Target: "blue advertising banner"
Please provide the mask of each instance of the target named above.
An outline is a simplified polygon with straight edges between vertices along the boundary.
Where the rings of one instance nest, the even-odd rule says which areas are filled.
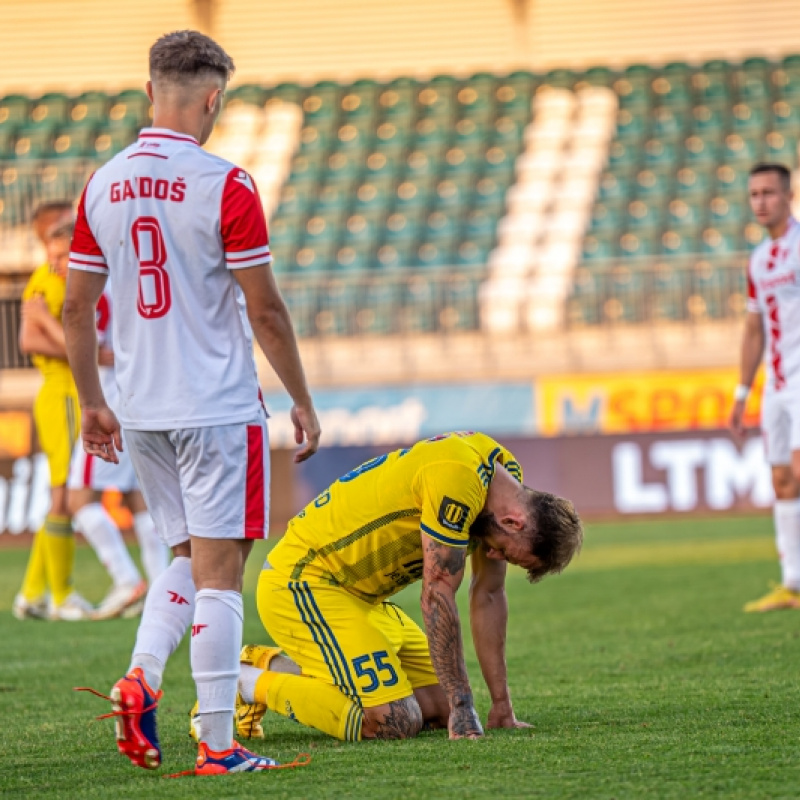
[[[536,433],[533,384],[529,383],[506,383],[502,384],[460,384],[441,386],[434,385],[326,390],[314,391],[314,398],[321,421],[325,446],[395,445],[410,443],[425,437],[452,430],[479,430],[492,435],[532,435]],[[289,418],[290,398],[283,391],[265,394],[265,404],[271,416],[270,435],[272,448],[294,447],[293,429]]]

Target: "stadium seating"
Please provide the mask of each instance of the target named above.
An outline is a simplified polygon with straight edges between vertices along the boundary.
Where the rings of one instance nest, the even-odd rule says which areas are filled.
[[[256,177],[270,224],[275,265],[306,335],[412,329],[536,326],[565,312],[571,324],[619,322],[649,314],[675,320],[727,314],[740,305],[741,281],[731,281],[732,302],[688,302],[711,283],[676,284],[674,274],[702,262],[704,273],[726,264],[738,275],[743,257],[762,235],[747,219],[747,173],[755,159],[779,160],[795,169],[800,131],[800,57],[789,56],[779,62],[754,57],[737,64],[715,59],[699,66],[676,61],[660,67],[634,63],[619,71],[600,66],[581,71],[561,69],[538,75],[522,70],[507,75],[435,76],[426,81],[402,77],[382,83],[367,78],[349,83],[243,85],[233,88],[209,148],[249,169]],[[111,94],[92,90],[75,97],[53,92],[32,98],[16,93],[0,99],[0,238],[26,223],[36,200],[78,194],[89,173],[131,142],[150,119],[149,100],[139,89]],[[357,314],[361,303],[378,303],[388,314]],[[480,292],[494,307],[491,314],[478,313],[477,296]],[[306,285],[313,281],[332,289],[330,298]],[[431,288],[408,288],[416,275]],[[378,279],[391,288],[380,294],[371,285]],[[458,275],[458,290],[444,289]],[[641,286],[656,298],[644,302]]]

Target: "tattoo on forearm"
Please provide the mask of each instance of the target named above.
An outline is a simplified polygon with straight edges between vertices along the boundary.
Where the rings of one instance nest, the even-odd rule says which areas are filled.
[[[379,720],[374,720],[374,738],[389,740],[409,738],[416,736],[422,728],[423,720],[421,709],[413,695],[390,703],[387,713]]]

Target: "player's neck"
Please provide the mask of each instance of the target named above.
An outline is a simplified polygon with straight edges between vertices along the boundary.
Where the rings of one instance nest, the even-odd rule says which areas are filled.
[[[158,110],[154,115],[152,126],[156,128],[166,129],[181,134],[191,136],[199,141],[202,134],[203,127],[203,123],[202,119],[198,120],[196,114],[188,113],[178,110]]]
[[[788,216],[775,225],[767,227],[767,231],[769,236],[772,240],[776,240],[780,238],[785,234],[789,227],[792,216]]]

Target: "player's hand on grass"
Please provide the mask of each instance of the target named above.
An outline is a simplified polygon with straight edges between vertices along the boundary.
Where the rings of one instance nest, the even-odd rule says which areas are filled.
[[[731,414],[729,424],[732,432],[735,438],[740,440],[744,435],[744,419],[746,400],[740,400],[735,402]]]
[[[290,414],[295,430],[295,440],[298,445],[302,445],[305,440],[305,446],[294,455],[294,462],[299,463],[308,459],[318,450],[321,432],[315,409],[310,405],[306,406],[294,405]]]
[[[458,706],[451,710],[448,724],[449,736],[451,740],[467,738],[468,739],[476,739],[483,736],[483,729],[476,711],[472,705],[466,706]]]
[[[487,725],[487,729],[514,728],[528,728],[532,725],[516,719],[510,701],[493,704],[488,716]]]
[[[82,407],[82,437],[84,449],[88,454],[96,456],[107,462],[119,463],[117,452],[123,450],[120,425],[115,415],[107,405],[98,408]]]

